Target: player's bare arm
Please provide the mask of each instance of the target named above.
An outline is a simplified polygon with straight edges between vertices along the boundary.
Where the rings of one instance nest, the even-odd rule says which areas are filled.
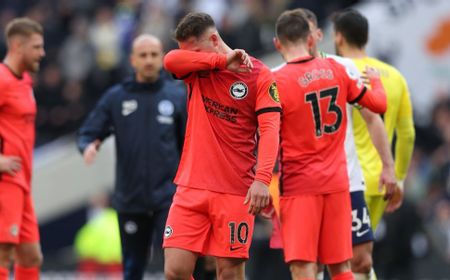
[[[11,156],[1,155],[0,153],[0,173],[6,173],[14,177],[16,173],[20,171],[22,167],[21,162],[21,158],[16,156]]]
[[[85,149],[83,153],[83,157],[86,165],[91,165],[95,161],[101,142],[101,141],[97,139],[88,145]]]
[[[380,116],[376,114],[371,112],[367,109],[362,109],[361,114],[365,121],[372,141],[382,161],[383,167],[380,177],[379,184],[379,191],[381,192],[385,186],[386,192],[384,196],[385,200],[391,199],[394,193],[395,189],[397,185],[397,180],[395,174],[395,170],[393,157],[390,148],[389,142],[385,131],[383,122]]]

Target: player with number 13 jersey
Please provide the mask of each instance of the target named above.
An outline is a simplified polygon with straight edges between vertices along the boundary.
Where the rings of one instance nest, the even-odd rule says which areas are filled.
[[[300,261],[312,264],[318,261],[324,264],[345,264],[352,256],[351,223],[351,212],[347,166],[344,144],[347,124],[346,103],[358,104],[378,113],[383,113],[386,109],[386,97],[380,81],[375,73],[371,73],[372,91],[365,87],[361,80],[351,74],[340,64],[332,59],[317,58],[309,55],[315,47],[312,41],[307,23],[296,11],[287,11],[278,19],[276,46],[288,63],[273,73],[279,89],[283,113],[281,119],[281,142],[280,215],[285,257],[285,261],[290,264],[294,275],[295,266],[292,262]],[[294,23],[303,26],[305,30],[294,36],[288,31]]]

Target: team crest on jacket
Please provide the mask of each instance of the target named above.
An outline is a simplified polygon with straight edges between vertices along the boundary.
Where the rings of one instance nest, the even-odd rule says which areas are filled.
[[[137,110],[138,106],[138,104],[136,100],[126,100],[122,102],[122,114],[123,116],[127,116],[131,114],[132,113]]]
[[[247,85],[243,82],[241,81],[237,81],[231,85],[230,90],[229,89],[231,96],[235,99],[240,100],[245,98],[248,94],[248,89]]]
[[[161,115],[165,116],[169,116],[173,115],[174,111],[174,105],[171,101],[167,100],[161,100],[158,104],[158,110]]]
[[[174,123],[174,118],[173,116],[175,109],[174,105],[171,101],[167,100],[161,100],[158,104],[158,109],[159,115],[156,116],[157,119],[159,123],[163,124],[170,125]]]

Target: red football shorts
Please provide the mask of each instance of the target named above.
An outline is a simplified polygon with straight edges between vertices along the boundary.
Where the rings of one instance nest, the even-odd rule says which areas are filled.
[[[37,221],[35,214],[31,193],[25,192],[23,188],[17,185],[5,182],[0,182],[0,243],[34,243],[39,241],[39,233]]]
[[[236,195],[214,192],[202,189],[198,189],[178,186],[168,216],[165,229],[163,247],[166,248],[178,248],[187,250],[204,255],[209,255],[219,257],[242,258],[248,258],[248,255],[253,233],[254,220],[254,216],[248,213],[248,205],[243,204],[245,197]]]
[[[280,204],[282,233],[285,258],[285,262],[298,261],[319,262],[323,264],[333,264],[342,262],[352,258],[352,235],[351,228],[352,224],[351,213],[350,196],[348,191],[318,195],[303,195],[287,197],[281,197]]]

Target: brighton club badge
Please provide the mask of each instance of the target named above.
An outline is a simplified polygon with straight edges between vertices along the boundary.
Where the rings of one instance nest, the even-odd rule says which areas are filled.
[[[247,85],[244,82],[238,81],[231,85],[230,90],[229,89],[231,96],[235,99],[240,100],[245,98],[248,94],[248,89]]]

